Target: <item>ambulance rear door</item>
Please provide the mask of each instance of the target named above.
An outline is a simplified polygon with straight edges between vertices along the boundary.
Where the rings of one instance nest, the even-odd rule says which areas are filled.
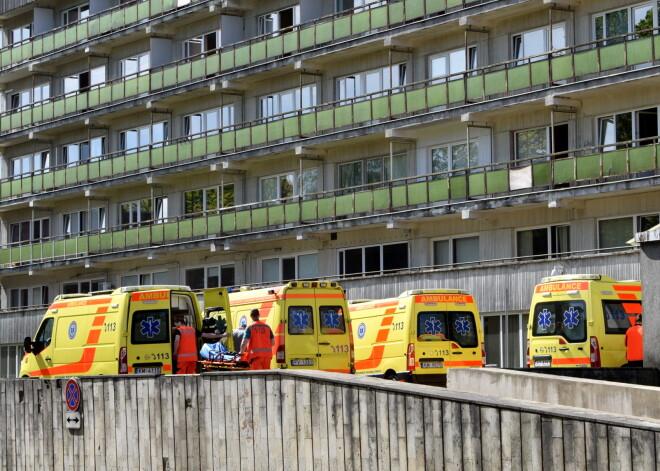
[[[345,373],[350,373],[350,337],[347,313],[347,304],[343,291],[318,289],[316,298],[319,326],[317,338],[318,342],[318,366],[321,370]]]
[[[171,299],[172,293],[168,290],[155,290],[151,291],[141,291],[132,293],[130,299],[127,351],[119,354],[127,354],[128,372],[138,374],[149,374],[172,373],[172,332],[170,314]]]

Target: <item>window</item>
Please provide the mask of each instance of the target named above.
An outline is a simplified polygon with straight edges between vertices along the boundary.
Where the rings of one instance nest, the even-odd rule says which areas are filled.
[[[163,219],[167,217],[167,197],[155,197],[153,200],[149,198],[141,200],[123,203],[120,206],[120,224],[125,227],[138,227],[146,224],[161,223]]]
[[[137,56],[124,59],[120,61],[120,76],[123,77],[138,75],[142,76],[148,73],[150,66],[150,55],[148,52]]]
[[[55,319],[52,317],[45,319],[42,323],[35,337],[34,341],[34,345],[33,352],[35,355],[39,353],[50,345],[52,340],[52,333]]]
[[[523,160],[547,155],[553,153],[562,153],[568,151],[569,147],[568,140],[568,124],[562,124],[552,127],[544,127],[515,132],[515,156],[516,160]],[[566,156],[566,154],[561,154],[554,157],[561,157]],[[550,133],[552,128],[553,135],[551,139]],[[554,143],[554,149],[551,148]]]
[[[466,311],[422,311],[417,314],[417,339],[421,341],[443,341],[450,340],[456,342],[463,348],[473,348],[478,346],[478,342],[477,331],[474,314]]]
[[[10,224],[10,243],[19,244],[25,244],[33,241],[37,241],[50,237],[50,222],[49,218],[42,218],[14,223]]]
[[[442,265],[465,264],[480,261],[479,242],[479,236],[466,237],[447,239],[433,241],[433,262],[435,266]]]
[[[258,17],[258,34],[261,35],[273,33],[290,28],[300,23],[300,7],[297,5],[292,7],[264,15]]]
[[[19,111],[23,108],[35,104],[41,104],[41,102],[46,101],[50,98],[50,83],[46,83],[36,86],[33,88],[14,93],[10,93],[7,105],[9,110]]]
[[[79,162],[85,163],[89,161],[94,161],[99,159],[106,152],[105,145],[105,137],[98,137],[90,140],[62,146],[61,160],[60,164],[68,164],[68,166],[74,166]]]
[[[570,230],[568,225],[560,225],[534,229],[521,230],[516,232],[517,246],[517,255],[520,257],[530,257],[535,259],[544,258],[549,254],[560,254],[570,252]]]
[[[263,97],[260,98],[260,118],[266,118],[282,114],[286,117],[295,116],[295,111],[316,106],[317,102],[317,92],[316,85],[308,85],[301,88],[294,89]],[[310,112],[308,110],[303,112]]]
[[[156,124],[141,127],[136,129],[132,129],[120,132],[120,150],[126,151],[127,154],[146,150],[151,146],[155,148],[163,146],[163,141],[168,139],[168,122],[154,123]]]
[[[287,319],[288,333],[291,335],[310,335],[314,334],[314,321],[313,308],[310,306],[289,306]]]
[[[552,29],[546,27],[518,34],[512,36],[512,59],[520,59],[532,56],[536,56],[554,50],[562,49],[566,47],[565,25],[563,23],[552,26]],[[530,61],[542,60],[544,57],[536,57]],[[550,31],[552,36],[550,39]]]
[[[30,291],[26,288],[22,288],[20,289],[10,289],[10,298],[9,302],[10,308],[18,308],[27,307],[29,304],[28,296]]]
[[[18,45],[28,43],[32,34],[32,24],[28,24],[11,30],[9,37],[9,43],[12,45]]]
[[[67,25],[75,22],[79,20],[84,19],[89,17],[89,4],[83,4],[70,9],[66,10],[62,13],[62,24]]]
[[[634,317],[638,314],[642,314],[642,307],[641,302],[630,300],[623,301],[617,300],[603,300],[602,303],[605,326],[605,332],[608,334],[625,334],[627,330],[634,322]]]
[[[167,270],[162,272],[146,273],[135,275],[121,276],[121,286],[156,285],[168,285],[168,274]]]
[[[131,343],[136,344],[143,344],[166,343],[170,343],[169,312],[167,309],[160,309],[156,310],[143,310],[134,312],[132,316],[131,335]]]
[[[281,257],[265,259],[261,260],[262,274],[261,282],[269,282],[284,281],[300,279],[312,279],[318,277],[318,254],[306,254],[288,257]]]
[[[329,335],[344,334],[346,331],[345,320],[342,306],[319,306],[319,314],[321,322],[321,335]]]
[[[629,33],[647,30],[658,26],[658,5],[654,3],[644,3],[646,4],[636,5],[598,14],[594,16],[594,38],[597,40],[602,40]],[[617,39],[605,41],[602,45],[611,44],[622,41],[623,37]],[[634,36],[636,37],[649,36],[654,33],[651,31],[646,31]]]
[[[609,248],[628,247],[626,244],[629,239],[633,237],[635,233],[645,231],[660,223],[660,215],[656,214],[649,214],[636,216],[601,220],[598,222],[599,248],[604,249]]]
[[[471,141],[469,147],[469,157],[468,154],[468,145],[464,142],[460,143],[443,145],[443,146],[431,149],[431,169],[432,173],[446,172],[452,170],[457,170],[477,166],[479,163],[478,141]]]
[[[288,174],[284,174],[263,178],[260,181],[260,187],[261,199],[262,201],[289,197],[294,196],[294,186],[295,180],[293,172]]]
[[[608,151],[653,143],[655,139],[649,139],[658,136],[658,111],[657,107],[634,111],[615,114],[598,118],[598,141],[600,146],[603,146],[603,151]]]
[[[315,168],[311,169],[303,170],[302,177],[302,182],[301,195],[307,195],[319,192],[320,191],[319,184],[319,170]]]
[[[533,326],[532,328],[534,336],[561,336],[570,342],[582,342],[586,340],[586,324],[585,305],[584,301],[576,300],[562,301],[537,303],[534,308]]]
[[[397,155],[380,157],[353,162],[340,164],[338,166],[338,188],[347,188],[366,184],[370,184],[387,181],[394,179],[405,178],[407,175],[407,154],[397,154]]]
[[[351,9],[355,9],[354,14],[368,9],[377,7],[382,6],[387,4],[387,0],[336,0],[336,11],[339,12]]]
[[[218,53],[217,49],[220,45],[220,33],[218,30],[217,32],[213,32],[197,37],[185,40],[183,44],[183,57],[187,58],[211,51],[214,53]]]
[[[17,378],[20,369],[19,366],[24,354],[23,347],[22,345],[5,345],[0,347],[0,378]]]
[[[216,134],[225,127],[225,131],[231,130],[235,122],[235,114],[234,105],[229,105],[221,108],[202,112],[190,115],[184,117],[184,130],[183,134],[186,136],[202,133]]]
[[[88,293],[102,290],[107,283],[103,280],[86,280],[88,281],[69,282],[63,284],[62,294]]]
[[[450,80],[462,78],[462,75],[455,75],[477,67],[477,50],[476,46],[471,46],[467,48],[467,55],[465,49],[460,49],[435,55],[429,57],[429,78],[443,77],[451,75]],[[439,83],[444,80],[439,80],[432,83]],[[467,67],[466,65],[467,58]]]
[[[201,289],[218,287],[223,286],[235,286],[235,266],[232,264],[228,264],[217,267],[206,267],[187,269],[185,273],[185,284],[193,289]]]
[[[64,78],[64,90],[65,96],[74,96],[79,92],[84,92],[93,89],[99,88],[106,80],[106,69],[104,65],[99,67],[96,67],[84,72]]]
[[[402,269],[409,267],[409,250],[407,242],[384,245],[379,245],[339,250],[339,275],[364,274],[379,274],[384,271]]]
[[[226,184],[219,187],[214,187],[184,192],[184,208],[185,214],[207,214],[207,212],[212,212],[223,207],[234,206],[234,184]],[[218,205],[220,200],[221,206]]]
[[[384,95],[383,91],[407,84],[407,67],[404,63],[395,65],[369,71],[340,78],[337,81],[337,91],[339,100],[350,100],[353,102],[361,101]],[[345,101],[341,104],[349,103]],[[364,95],[372,95],[368,97]]]
[[[38,174],[49,169],[51,165],[50,162],[50,151],[42,151],[34,154],[11,159],[11,176],[15,178],[21,178],[33,172]]]
[[[63,215],[63,234],[66,236],[77,236],[79,233],[91,231],[96,232],[105,232],[107,227],[106,220],[106,212],[105,208],[96,208],[88,210],[74,212]]]
[[[11,289],[9,293],[9,304],[10,308],[22,308],[34,305],[46,305],[50,302],[48,286],[37,286],[30,288],[23,288]]]

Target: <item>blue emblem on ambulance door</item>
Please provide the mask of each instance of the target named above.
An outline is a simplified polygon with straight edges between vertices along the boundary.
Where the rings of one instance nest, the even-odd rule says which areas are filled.
[[[572,329],[579,324],[579,312],[571,306],[568,310],[564,312],[564,322],[563,320],[564,325],[570,329]]]
[[[361,323],[358,327],[357,334],[358,338],[360,339],[364,338],[364,337],[366,333],[366,327],[365,323]]]
[[[160,321],[152,316],[150,316],[145,320],[141,321],[140,326],[141,328],[140,333],[141,335],[151,339],[152,338],[160,333]]]
[[[293,316],[293,323],[296,328],[300,330],[304,330],[311,326],[310,319],[308,313],[303,310],[298,310]]]
[[[459,317],[455,322],[456,331],[462,336],[465,336],[470,333],[470,323],[468,319],[464,317]]]
[[[71,340],[73,340],[75,337],[77,333],[77,323],[74,321],[73,320],[70,324],[68,331],[68,335]]]
[[[544,308],[539,314],[538,322],[538,326],[543,330],[547,330],[551,323],[550,317],[551,319],[551,314],[548,310]]]
[[[340,321],[338,313],[331,309],[326,313],[324,315],[323,319],[324,325],[328,328],[332,329],[336,329],[340,326]]]

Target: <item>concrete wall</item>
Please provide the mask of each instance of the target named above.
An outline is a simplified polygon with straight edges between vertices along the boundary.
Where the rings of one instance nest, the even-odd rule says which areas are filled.
[[[464,469],[469,470],[530,469],[565,470],[582,469],[656,469],[660,439],[660,423],[610,414],[453,391],[439,388],[322,372],[273,370],[253,373],[242,372],[189,376],[129,377],[91,377],[78,379],[82,390],[81,429],[67,428],[64,392],[66,380],[0,380],[0,470],[75,469],[254,470],[287,470]]]
[[[489,368],[485,369],[453,369],[448,372],[447,388],[454,391],[471,392],[487,392],[492,395],[528,401],[535,401],[569,407],[575,407],[656,420],[660,420],[660,388],[586,379],[563,377],[538,373],[505,370]]]
[[[660,368],[660,342],[658,342],[658,332],[660,332],[660,264],[660,241],[651,236],[648,242],[641,241],[640,266],[643,294],[644,319],[643,323],[644,339],[644,367],[651,367]],[[650,234],[655,231],[649,231]]]

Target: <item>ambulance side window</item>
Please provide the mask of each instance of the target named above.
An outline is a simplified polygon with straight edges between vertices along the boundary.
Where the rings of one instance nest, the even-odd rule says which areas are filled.
[[[602,302],[606,333],[611,334],[624,334],[634,323],[634,319],[636,315],[642,312],[641,302],[637,301],[622,301],[614,300],[612,301],[604,301]]]
[[[289,306],[287,323],[288,327],[288,333],[292,335],[309,335],[314,333],[313,316],[313,311],[311,306]]]
[[[474,315],[470,312],[448,312],[448,325],[450,333],[450,339],[456,341],[462,348],[472,348],[477,347],[478,343],[477,332]]]
[[[54,318],[51,317],[44,320],[34,340],[33,345],[33,352],[35,355],[39,353],[51,344],[53,327],[54,325]]]
[[[191,300],[187,295],[181,295],[173,294],[171,298],[171,304],[172,318],[174,319],[180,316],[185,317],[187,321],[187,325],[198,329],[196,317],[193,315],[195,311],[194,311]]]
[[[131,343],[135,344],[170,343],[170,334],[168,314],[168,310],[163,309],[157,310],[149,310],[137,311],[133,313],[131,329]]]
[[[339,334],[343,334],[346,332],[343,308],[340,306],[321,306],[319,309],[320,320],[321,324],[321,333],[325,335]]]

